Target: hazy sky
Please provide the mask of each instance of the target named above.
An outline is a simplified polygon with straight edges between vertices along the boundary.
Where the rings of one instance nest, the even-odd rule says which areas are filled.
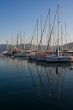
[[[41,14],[43,17],[43,24],[46,18],[46,16],[50,7],[51,11],[51,19],[55,18],[54,17],[55,11],[58,3],[59,5],[60,3],[60,19],[63,24],[67,23],[67,27],[71,41],[73,41],[73,0],[0,0],[0,43],[5,43],[8,38],[9,42],[13,37],[14,41],[16,38],[16,34],[21,31],[23,35],[24,31],[27,38],[27,40],[31,39],[31,35],[32,35],[34,28],[37,18],[41,19],[40,18]]]

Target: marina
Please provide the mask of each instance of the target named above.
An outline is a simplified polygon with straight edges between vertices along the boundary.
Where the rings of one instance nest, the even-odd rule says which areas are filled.
[[[6,56],[9,56],[14,58],[17,57],[24,57],[28,59],[29,60],[33,60],[39,62],[54,63],[67,63],[71,62],[69,63],[73,62],[73,50],[70,50],[67,45],[68,45],[67,42],[67,38],[66,40],[66,44],[62,44],[62,42],[60,45],[60,36],[63,37],[62,36],[62,34],[61,32],[61,35],[60,34],[60,23],[59,24],[60,18],[60,5],[57,5],[57,7],[54,18],[54,19],[51,27],[50,24],[50,8],[48,13],[47,15],[45,23],[43,29],[42,26],[42,17],[41,20],[41,37],[38,43],[38,39],[39,32],[38,28],[39,30],[38,25],[38,18],[34,29],[34,31],[31,39],[31,43],[30,41],[29,46],[25,46],[25,44],[22,44],[21,31],[18,36],[18,33],[17,36],[17,43],[16,45],[12,45],[11,48],[10,48],[7,43],[7,50],[6,50],[2,53]],[[49,19],[49,27],[48,38],[48,42],[45,47],[46,47],[46,51],[44,48],[42,51],[43,43],[42,45],[43,34],[44,36],[44,31],[45,31],[48,19]],[[54,46],[55,45],[50,46],[51,40],[53,36],[52,37],[52,33],[53,33],[56,20],[57,17],[57,36],[54,37],[57,37],[58,40],[56,45]],[[33,38],[35,37],[35,33],[36,31],[37,42],[36,46],[35,43],[33,46]],[[18,44],[19,40],[19,36],[20,38],[20,44]],[[65,26],[65,33],[66,31],[66,24]],[[63,49],[64,45],[66,45],[65,49],[64,47]],[[51,48],[53,47],[54,49]],[[26,45],[28,45],[27,43]],[[62,28],[61,30],[62,31]]]
[[[72,13],[73,7],[73,1],[71,0],[18,0],[0,0],[0,110],[73,110],[73,17]]]

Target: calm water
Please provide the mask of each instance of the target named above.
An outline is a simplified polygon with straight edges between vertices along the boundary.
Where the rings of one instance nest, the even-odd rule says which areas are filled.
[[[73,73],[72,64],[40,64],[28,62],[27,60],[18,59],[14,59],[10,58],[0,57],[0,110],[68,110],[73,110]]]

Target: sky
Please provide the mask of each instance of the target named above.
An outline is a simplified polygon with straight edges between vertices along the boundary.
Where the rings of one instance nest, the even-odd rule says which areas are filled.
[[[58,3],[60,6],[60,20],[64,26],[65,22],[66,23],[68,32],[69,32],[69,36],[68,40],[73,41],[73,0],[0,0],[0,44],[4,43],[8,40],[9,44],[11,41],[15,42],[16,40],[17,33],[21,32],[21,33],[23,37],[23,33],[25,33],[25,36],[26,42],[29,42],[32,36],[36,22],[37,18],[40,19],[40,16],[42,16],[43,26],[46,18],[46,16],[50,7],[51,13],[51,21],[53,21],[57,5]]]

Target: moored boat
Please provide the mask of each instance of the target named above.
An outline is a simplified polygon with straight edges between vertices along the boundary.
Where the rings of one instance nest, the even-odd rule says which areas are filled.
[[[70,56],[59,56],[53,55],[55,56],[47,56],[46,58],[46,62],[51,63],[49,62],[54,63],[62,63],[73,62],[73,58]]]
[[[14,57],[29,57],[30,53],[28,52],[19,52],[15,54],[14,53]]]

